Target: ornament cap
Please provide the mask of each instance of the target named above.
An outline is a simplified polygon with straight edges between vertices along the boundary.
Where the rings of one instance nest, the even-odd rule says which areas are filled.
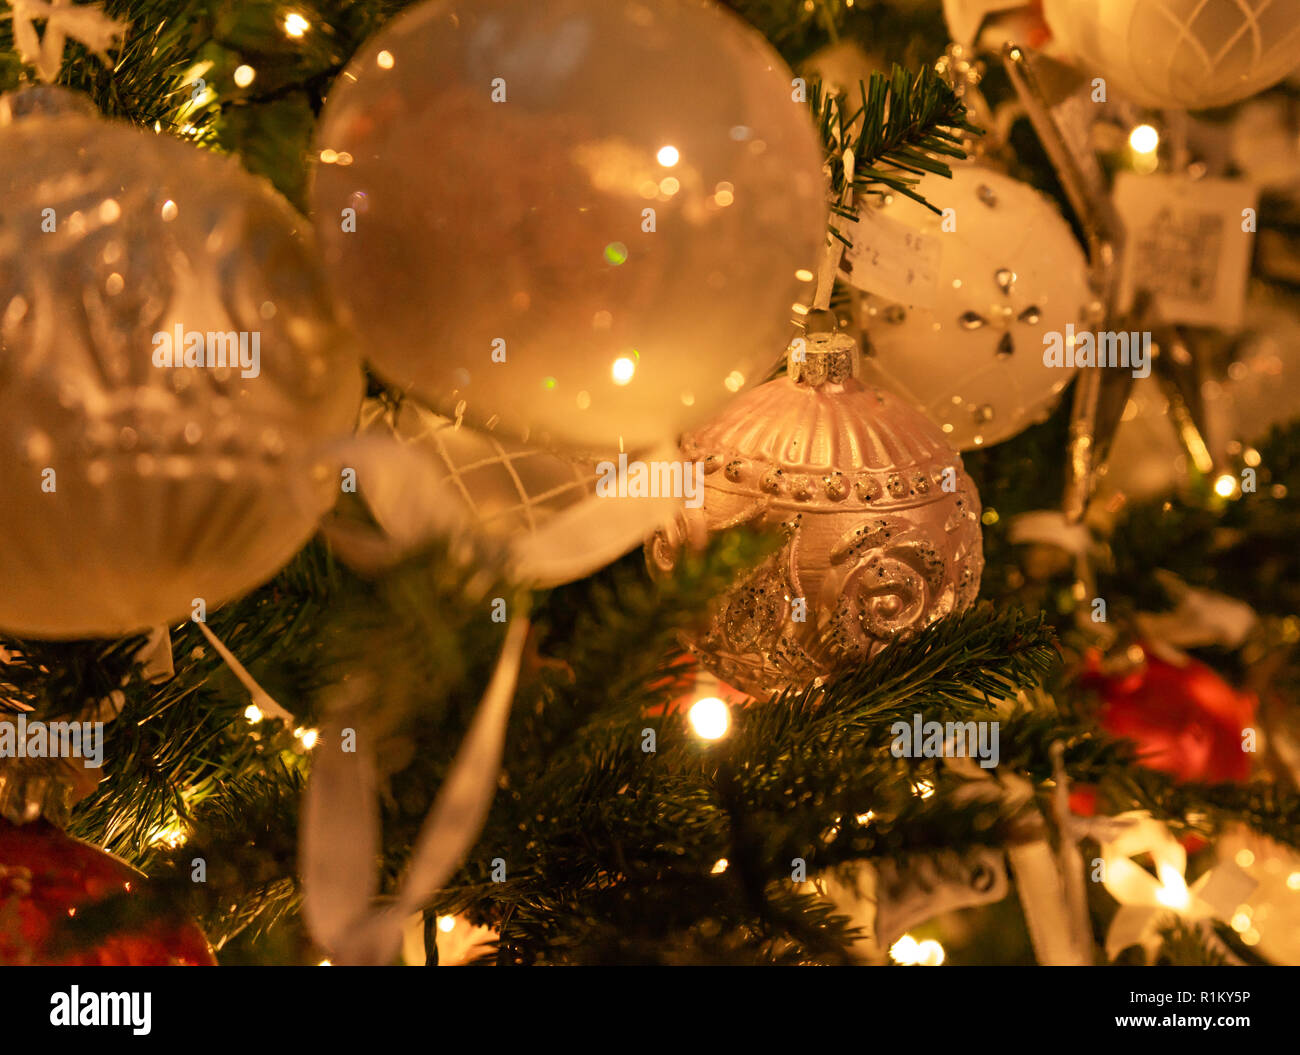
[[[41,760],[10,763],[0,768],[0,817],[15,825],[21,825],[43,818],[60,827],[68,823],[75,798],[74,782],[60,760]]]
[[[788,351],[787,361],[789,377],[795,384],[811,387],[818,387],[824,384],[841,384],[859,375],[859,352],[856,340],[844,332],[806,332],[804,336],[794,339]]]

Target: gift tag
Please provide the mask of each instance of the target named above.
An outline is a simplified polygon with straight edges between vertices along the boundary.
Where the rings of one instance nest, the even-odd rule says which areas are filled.
[[[939,267],[943,249],[939,235],[925,233],[912,226],[882,215],[876,209],[862,207],[856,221],[842,221],[841,232],[852,246],[845,249],[839,265],[842,276],[857,288],[912,307],[932,307],[936,301]]]
[[[1120,172],[1115,181],[1114,200],[1127,232],[1119,302],[1130,305],[1139,287],[1151,292],[1155,313],[1162,321],[1231,329],[1240,326],[1253,243],[1258,191],[1245,181],[1222,179],[1191,180],[1179,176]]]

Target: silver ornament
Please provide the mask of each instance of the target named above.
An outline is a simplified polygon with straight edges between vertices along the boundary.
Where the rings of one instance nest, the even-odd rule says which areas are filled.
[[[720,678],[755,696],[802,685],[869,659],[889,643],[969,606],[977,595],[983,563],[979,497],[958,456],[935,425],[893,393],[862,383],[857,377],[857,345],[845,334],[818,334],[807,338],[792,357],[791,373],[738,397],[718,419],[683,439],[684,456],[705,465],[705,495],[700,509],[687,508],[673,526],[657,533],[646,546],[652,571],[671,571],[685,545],[701,546],[711,532],[745,524],[784,533],[782,549],[718,600],[708,631],[690,643],[704,665]]]
[[[0,470],[5,486],[6,513],[0,550],[0,627],[18,634],[54,638],[114,636],[191,615],[200,600],[208,609],[265,581],[301,547],[340,488],[316,454],[320,443],[352,429],[361,394],[359,359],[320,278],[307,225],[271,188],[236,165],[172,139],[55,106],[5,108],[21,115],[0,129]]]

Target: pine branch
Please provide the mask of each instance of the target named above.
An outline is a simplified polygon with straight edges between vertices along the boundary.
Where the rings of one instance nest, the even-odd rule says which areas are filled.
[[[951,170],[943,158],[962,160],[967,156],[961,145],[963,135],[982,134],[966,120],[966,108],[932,67],[924,67],[914,75],[896,64],[889,77],[873,72],[869,84],[859,83],[859,101],[852,101],[829,94],[819,82],[812,83],[808,98],[824,145],[831,182],[832,200],[841,203],[848,183],[843,160],[846,151],[854,155],[853,190],[860,194],[902,193],[937,213],[941,211],[914,189],[927,172],[950,178]]]

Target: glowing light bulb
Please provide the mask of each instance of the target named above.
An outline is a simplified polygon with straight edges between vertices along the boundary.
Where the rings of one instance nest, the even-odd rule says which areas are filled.
[[[381,50],[376,57],[376,61],[378,66],[383,69],[390,69],[394,67],[395,63],[394,57],[388,50]]]
[[[730,723],[729,708],[724,701],[716,697],[704,697],[693,704],[688,713],[688,720],[697,735],[706,740],[717,740],[722,738],[728,730]]]
[[[255,69],[249,65],[245,64],[239,66],[234,72],[233,77],[235,84],[239,87],[243,88],[247,87],[255,80],[256,73]]]
[[[1179,910],[1186,910],[1190,904],[1190,894],[1183,876],[1171,865],[1161,863],[1156,869],[1162,885],[1155,893],[1156,900],[1162,905]]]
[[[611,373],[615,384],[622,386],[628,384],[635,374],[636,364],[630,357],[620,357],[612,363]]]
[[[1130,133],[1129,142],[1133,150],[1140,154],[1153,154],[1159,146],[1160,138],[1158,131],[1152,126],[1148,124],[1143,124],[1134,128]]]
[[[659,164],[664,167],[670,168],[676,165],[680,159],[679,151],[673,145],[666,145],[659,150],[656,156]]]
[[[710,873],[716,875],[725,872],[729,864],[728,860],[725,858],[720,858],[713,866]]]
[[[302,38],[310,27],[310,24],[300,13],[294,12],[287,15],[284,22],[284,30],[287,35],[292,38]]]
[[[455,919],[450,916],[442,916],[438,918],[438,929],[444,933],[450,932],[455,926]]]
[[[920,944],[909,934],[905,934],[890,947],[890,956],[897,963],[903,965],[915,965],[918,960]]]
[[[294,734],[301,744],[304,749],[310,750],[317,744],[319,735],[317,729],[306,729],[301,727],[294,730]]]
[[[926,966],[941,966],[945,959],[945,952],[942,946],[937,940],[928,939],[919,943],[917,950],[917,965]]]
[[[244,716],[250,723],[255,724],[263,720],[264,715],[261,709],[255,704],[251,704],[244,710]]]
[[[171,824],[157,831],[150,840],[151,844],[157,846],[162,845],[174,850],[186,842],[188,834],[179,824]]]
[[[1216,479],[1214,485],[1215,492],[1222,497],[1226,498],[1231,497],[1235,494],[1237,485],[1235,478],[1229,474],[1223,474]]]

